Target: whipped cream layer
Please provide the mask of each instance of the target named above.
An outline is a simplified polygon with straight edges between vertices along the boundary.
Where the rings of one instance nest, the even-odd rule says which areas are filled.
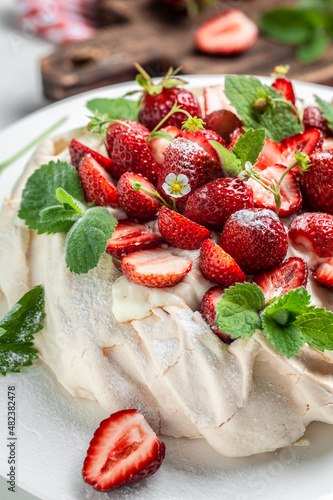
[[[46,314],[44,330],[35,336],[35,343],[43,360],[53,371],[61,384],[74,396],[97,400],[108,414],[126,408],[136,408],[145,416],[156,432],[176,437],[204,438],[219,452],[228,456],[246,456],[275,449],[292,444],[300,438],[311,421],[317,420],[333,424],[333,352],[322,353],[305,346],[299,355],[288,360],[274,350],[259,331],[249,340],[238,339],[228,347],[215,335],[196,309],[204,290],[212,285],[198,275],[198,252],[191,252],[194,268],[184,281],[172,289],[152,290],[133,284],[125,284],[117,263],[107,254],[103,255],[98,266],[85,275],[76,275],[67,269],[65,261],[65,235],[39,235],[27,229],[16,213],[23,187],[34,169],[56,158],[69,160],[66,144],[77,132],[59,139],[45,141],[38,149],[15,189],[13,197],[5,202],[0,220],[0,313],[4,314],[22,295],[35,285],[44,284]],[[315,284],[313,290],[315,302],[331,307],[333,293]],[[102,146],[97,140],[88,135],[79,139],[95,148]],[[131,320],[126,322],[126,309],[130,309]],[[184,254],[182,249],[172,251]]]

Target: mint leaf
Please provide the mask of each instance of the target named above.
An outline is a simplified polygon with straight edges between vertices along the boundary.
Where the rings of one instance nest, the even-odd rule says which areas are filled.
[[[229,335],[233,338],[241,337],[244,338],[252,336],[255,331],[261,328],[261,322],[258,313],[265,305],[265,299],[261,289],[257,284],[243,283],[239,283],[234,286],[227,289],[216,306],[217,316],[216,323],[224,333]]]
[[[112,235],[117,224],[117,220],[111,216],[106,208],[100,207],[95,207],[87,210],[84,216],[77,221],[71,229],[67,237],[66,246],[66,262],[70,270],[78,274],[85,273],[97,266],[101,256],[105,252],[107,245],[107,241]]]
[[[321,351],[328,350],[333,350],[333,313],[320,308],[313,308],[313,309],[298,316],[294,323],[300,330],[304,340],[306,342],[311,346]]]
[[[58,205],[56,206],[50,207],[43,209],[40,213],[40,221],[45,224],[49,226],[49,233],[54,233],[59,232],[51,228],[57,228],[59,223],[68,223],[68,224],[72,221],[71,227],[74,222],[78,220],[81,216],[77,211],[70,207],[66,208],[63,206]]]
[[[223,173],[225,177],[236,177],[242,170],[242,164],[240,160],[231,152],[226,148],[216,141],[208,141],[214,148],[218,154],[220,162],[222,167]]]
[[[303,339],[301,331],[298,327],[293,324],[287,324],[286,326],[282,326],[275,322],[273,318],[267,314],[263,313],[261,318],[265,334],[268,335],[269,342],[272,343],[277,351],[283,354],[288,358],[298,353],[303,345]]]
[[[89,110],[94,114],[96,110],[103,115],[108,114],[111,118],[116,119],[120,119],[138,121],[139,101],[135,101],[123,98],[115,99],[101,98],[97,98],[88,101],[86,105]]]
[[[262,129],[254,130],[251,129],[244,134],[240,136],[233,148],[232,151],[242,162],[242,170],[246,162],[249,161],[253,166],[256,162],[264,146],[265,142],[265,130]]]
[[[0,373],[5,376],[7,372],[19,372],[21,366],[27,366],[32,364],[32,360],[37,357],[37,351],[33,346],[33,335],[43,329],[41,322],[45,316],[43,312],[44,302],[44,291],[42,286],[36,286],[22,297],[4,317],[0,322]]]
[[[268,315],[281,325],[285,325],[294,321],[296,317],[312,309],[310,305],[311,297],[304,287],[301,287],[294,290],[292,290],[282,296],[274,298],[265,310],[265,314]]]
[[[323,100],[319,97],[315,95],[314,97],[322,112],[324,117],[328,122],[329,127],[333,130],[333,104],[330,103]]]
[[[268,11],[261,16],[259,23],[259,25],[263,33],[281,42],[289,44],[300,44],[304,43],[308,40],[312,30],[312,26],[307,17],[302,11],[290,8],[275,8]]]
[[[256,78],[252,76],[248,77],[240,76],[231,76],[225,78],[225,92],[227,97],[235,108],[243,121],[245,130],[254,129],[265,129],[267,137],[278,142],[289,136],[300,132],[302,128],[290,107],[285,102],[275,102],[273,108],[263,113],[258,112],[254,109],[253,105],[260,93],[268,94],[272,99],[283,98],[282,94],[276,92],[274,88],[263,84]]]
[[[82,215],[85,213],[86,209],[84,204],[74,198],[66,191],[62,188],[57,188],[56,191],[56,197],[65,207],[67,206],[72,208],[73,210]]]
[[[30,228],[37,230],[38,234],[59,232],[64,233],[68,232],[73,224],[73,220],[61,220],[53,222],[41,222],[40,213],[43,209],[59,205],[61,208],[62,204],[57,198],[56,193],[57,188],[63,188],[71,196],[80,202],[83,202],[83,196],[77,172],[75,168],[67,163],[58,161],[57,163],[52,161],[48,164],[42,166],[32,174],[28,180],[22,195],[22,199],[18,215]]]

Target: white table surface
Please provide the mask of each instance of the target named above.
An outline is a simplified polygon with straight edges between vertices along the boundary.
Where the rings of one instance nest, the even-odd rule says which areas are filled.
[[[16,16],[15,5],[15,0],[0,0],[0,65],[1,69],[0,86],[0,130],[28,114],[42,107],[47,104],[47,100],[43,97],[42,90],[39,63],[40,58],[52,51],[52,44],[26,33],[21,30]],[[24,138],[22,138],[22,146],[24,143]]]

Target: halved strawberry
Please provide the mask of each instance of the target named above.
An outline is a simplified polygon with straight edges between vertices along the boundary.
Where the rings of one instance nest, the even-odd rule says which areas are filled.
[[[110,172],[112,165],[112,160],[106,157],[86,146],[81,143],[73,138],[69,146],[69,150],[71,158],[71,162],[77,169],[81,160],[85,155],[89,154],[104,168]]]
[[[256,164],[256,170],[260,172],[265,169],[273,166],[276,164],[281,164],[282,154],[282,149],[280,145],[274,141],[266,137],[264,146],[258,158],[258,162]]]
[[[237,9],[230,9],[221,13],[207,21],[198,28],[195,34],[195,41],[197,46],[200,51],[212,54],[216,54],[227,55],[240,53],[245,51],[252,47],[258,36],[258,29],[255,23],[251,20],[241,11]]]
[[[225,335],[221,330],[216,324],[216,318],[217,314],[216,309],[216,305],[219,301],[224,292],[223,288],[216,286],[209,289],[204,295],[201,302],[200,308],[200,312],[211,328],[224,342],[229,343],[231,338],[229,335]]]
[[[171,287],[179,283],[192,268],[193,262],[185,258],[173,255],[170,251],[157,248],[152,250],[146,250],[132,253],[123,258],[121,262],[122,270],[128,280],[137,284],[155,288]]]
[[[207,129],[212,130],[220,136],[227,145],[229,145],[233,136],[234,132],[242,127],[242,121],[232,111],[224,109],[220,109],[212,112],[206,116],[205,121]]]
[[[163,206],[160,211],[158,218],[159,231],[166,242],[176,247],[186,249],[198,249],[204,240],[210,237],[208,229],[194,222],[180,214]]]
[[[284,178],[281,185],[280,190],[282,201],[279,213],[279,217],[285,217],[295,213],[302,207],[302,195],[298,184],[292,171],[289,171]],[[251,178],[246,183],[253,189],[253,200],[255,208],[266,208],[275,211],[276,205],[273,194]],[[277,165],[266,168],[259,173],[270,182],[274,182],[277,184],[280,178],[287,168],[282,165]],[[254,166],[255,170],[259,170],[257,166]]]
[[[219,143],[226,148],[226,145],[222,137],[212,130],[206,129],[202,129],[200,130],[192,131],[188,131],[184,133],[184,138],[191,141],[196,143],[199,146],[206,151],[209,156],[210,156],[218,162],[219,162],[219,157],[214,147],[210,143],[209,141],[215,141]]]
[[[220,84],[216,85],[210,86],[204,88],[204,102],[205,116],[206,116],[215,111],[222,110],[227,110],[232,112],[238,117],[236,109],[232,106],[229,100],[225,94],[225,86]]]
[[[114,413],[108,418],[102,421],[90,443],[83,466],[82,474],[85,481],[99,491],[109,491],[131,483],[145,479],[156,472],[160,467],[165,456],[165,444],[157,438],[155,433],[141,414],[136,409],[128,409]]]
[[[284,95],[285,99],[290,101],[294,106],[296,101],[293,85],[291,81],[287,78],[283,77],[279,77],[275,79],[276,80],[272,83],[272,87],[277,91],[280,92]]]
[[[241,282],[245,281],[245,275],[233,258],[228,254],[218,245],[209,239],[206,239],[202,245],[200,253],[199,265],[202,273],[205,278],[225,288],[227,288],[233,285],[237,282]]]
[[[153,157],[158,166],[163,164],[166,147],[171,143],[168,139],[158,137],[149,142],[149,146]],[[158,130],[164,132],[170,135],[174,138],[178,137],[182,137],[183,133],[180,129],[174,126],[168,126]]]
[[[158,234],[154,233],[150,227],[128,219],[119,220],[111,239],[108,240],[106,251],[108,253],[114,257],[120,259],[130,253],[137,251],[155,248],[159,246],[163,243],[163,239]]]
[[[121,207],[129,218],[135,219],[141,222],[146,222],[152,220],[157,216],[161,203],[159,199],[154,195],[146,192],[141,189],[139,190],[134,190],[132,186],[135,182],[140,183],[142,188],[148,191],[154,191],[155,189],[154,185],[149,182],[146,178],[139,174],[132,172],[125,172],[120,178],[117,185],[117,190],[118,200]]]
[[[302,247],[302,249],[308,252],[314,252],[319,258],[333,257],[333,215],[319,212],[314,212],[310,213],[304,213],[296,217],[289,226],[289,239],[294,245]]]
[[[245,133],[244,129],[241,127],[237,127],[233,132],[231,135],[230,142],[228,146],[228,150],[231,151],[241,135],[244,135]]]
[[[267,271],[263,271],[255,276],[253,280],[262,290],[265,297],[266,303],[273,298],[285,294],[294,289],[307,285],[308,269],[307,265],[301,258],[291,257],[281,264]]]
[[[110,206],[114,208],[119,207],[116,188],[111,177],[101,165],[94,159],[92,155],[88,154],[81,160],[78,170],[81,183],[87,200],[94,203],[99,206]]]
[[[282,159],[281,163],[287,166],[295,162],[293,154],[298,151],[302,151],[304,154],[311,155],[314,150],[321,147],[323,140],[323,136],[321,132],[317,129],[309,129],[304,132],[302,132],[286,138],[282,140],[280,144],[282,152]]]
[[[324,262],[320,263],[316,270],[312,273],[315,279],[321,283],[321,284],[330,289],[333,289],[333,258],[330,258]]]

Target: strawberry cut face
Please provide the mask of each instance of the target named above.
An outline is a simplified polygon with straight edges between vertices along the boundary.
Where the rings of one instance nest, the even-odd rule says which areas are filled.
[[[123,410],[112,415],[101,423],[90,444],[83,467],[83,477],[85,481],[99,491],[108,491],[144,479],[157,471],[165,457],[165,445],[157,437],[142,415],[137,410]]]

